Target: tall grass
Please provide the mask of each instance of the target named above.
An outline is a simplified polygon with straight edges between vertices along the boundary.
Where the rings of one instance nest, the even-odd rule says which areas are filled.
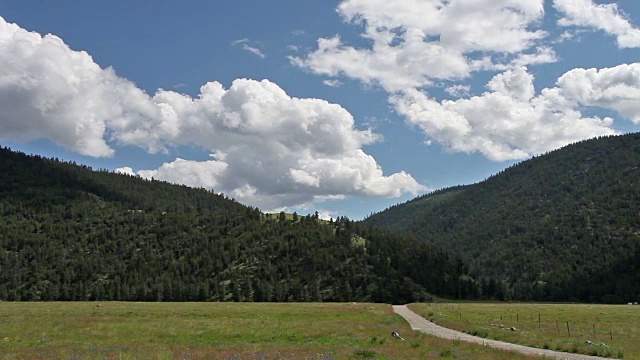
[[[382,304],[216,303],[129,303],[125,302],[15,303],[0,303],[0,359],[324,359],[421,359],[442,356],[475,359],[523,359],[527,357],[480,346],[443,340],[412,331],[404,320],[392,312],[391,306]],[[399,331],[406,340],[401,342],[391,336],[391,331]]]
[[[640,359],[640,306],[620,305],[507,303],[484,303],[461,302],[451,303],[411,304],[409,308],[440,325],[479,336],[519,344],[568,352],[628,359]],[[517,331],[509,330],[513,326]]]

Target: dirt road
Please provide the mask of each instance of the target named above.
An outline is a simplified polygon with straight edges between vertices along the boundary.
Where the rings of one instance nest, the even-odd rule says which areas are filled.
[[[486,339],[474,336],[437,325],[429,321],[407,308],[406,305],[393,305],[394,311],[408,321],[412,329],[446,339],[459,340],[479,344],[509,351],[513,351],[529,355],[545,357],[560,360],[579,360],[602,359],[608,358],[578,354],[560,352],[551,350],[534,348],[521,345]]]

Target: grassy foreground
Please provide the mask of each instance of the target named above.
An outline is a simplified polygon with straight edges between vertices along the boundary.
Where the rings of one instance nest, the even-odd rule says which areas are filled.
[[[628,359],[640,359],[640,306],[622,305],[503,303],[460,303],[413,304],[408,307],[426,318],[440,325],[486,338],[561,351]],[[515,327],[517,331],[510,331],[510,327]]]
[[[526,357],[479,346],[436,338],[412,331],[402,318],[394,314],[390,305],[379,304],[221,303],[195,303],[61,302],[18,303],[0,302],[0,358],[5,359],[325,359],[418,359],[441,358],[490,359],[525,359]],[[391,331],[398,331],[407,340],[399,341],[391,337]]]

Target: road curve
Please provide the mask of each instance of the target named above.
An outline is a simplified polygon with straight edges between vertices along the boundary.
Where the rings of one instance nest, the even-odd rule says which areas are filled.
[[[421,316],[410,310],[404,305],[394,305],[393,310],[405,319],[410,325],[412,329],[435,336],[447,339],[465,341],[503,350],[519,352],[528,355],[545,357],[558,360],[575,360],[608,359],[608,358],[586,355],[561,352],[545,349],[541,349],[489,339],[486,339],[450,329],[437,325],[427,320]]]

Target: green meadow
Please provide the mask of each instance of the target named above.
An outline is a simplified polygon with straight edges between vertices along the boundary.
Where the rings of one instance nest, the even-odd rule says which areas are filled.
[[[530,346],[568,352],[628,359],[640,359],[640,306],[624,305],[564,304],[518,303],[487,303],[459,302],[451,303],[413,304],[408,307],[426,318],[440,325],[482,337]],[[515,332],[509,329],[515,327]]]
[[[524,359],[528,357],[476,345],[441,339],[411,331],[407,323],[393,312],[390,305],[380,304],[346,303],[148,303],[122,302],[38,302],[26,303],[0,302],[0,358],[5,359],[325,359],[429,359],[452,358],[479,359]],[[407,340],[401,341],[391,336],[391,331],[397,331]]]

